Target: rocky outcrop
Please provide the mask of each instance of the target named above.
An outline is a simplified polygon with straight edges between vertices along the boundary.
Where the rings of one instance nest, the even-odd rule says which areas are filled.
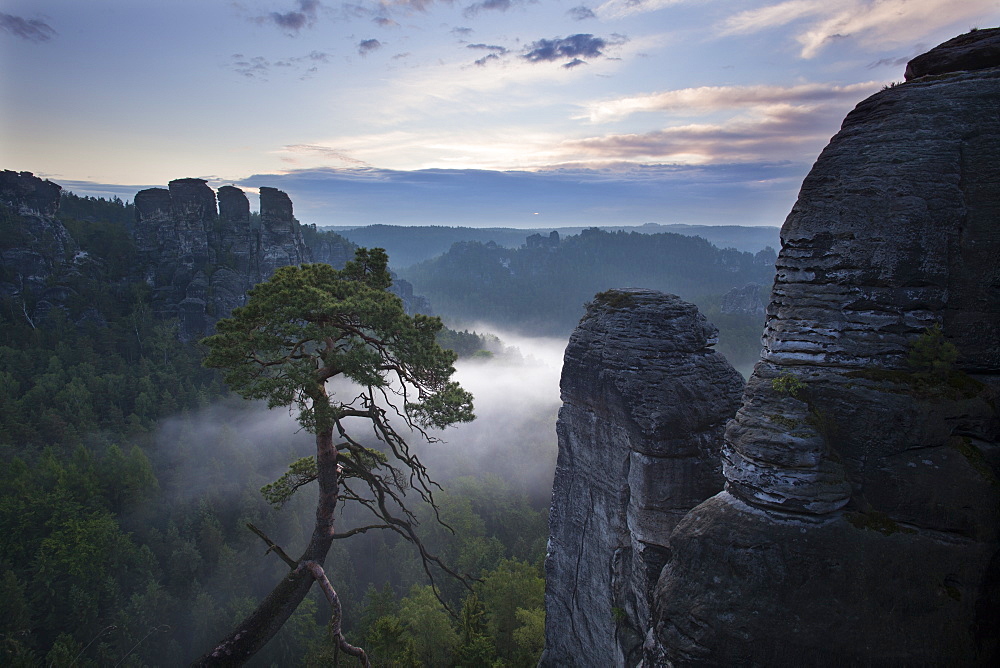
[[[756,283],[749,283],[739,288],[734,288],[723,295],[720,309],[722,313],[747,315],[764,318],[766,310],[766,306],[761,296],[762,286]]]
[[[936,75],[886,89],[859,104],[814,165],[784,226],[760,362],[748,384],[741,408],[726,430],[723,460],[726,489],[689,512],[669,536],[670,559],[660,575],[645,652],[646,665],[769,665],[991,665],[997,658],[1000,569],[1000,419],[996,413],[1000,380],[1000,176],[999,68],[968,65],[981,37],[987,53],[995,49],[995,30],[972,33],[932,51],[907,72]],[[950,51],[959,41],[967,56],[952,58]]]
[[[690,304],[674,296],[646,290],[632,289],[600,293],[590,305],[566,350],[561,385],[563,405],[557,424],[559,450],[550,515],[550,536],[546,566],[546,647],[541,666],[597,665],[633,665],[639,660],[643,638],[649,625],[649,596],[668,554],[666,540],[674,526],[687,511],[722,488],[719,450],[724,424],[736,411],[743,386],[742,377],[713,348],[718,331]]]
[[[299,224],[293,216],[291,201],[286,194],[273,188],[261,187],[260,230],[252,229],[249,202],[244,192],[232,185],[220,188],[216,205],[216,194],[203,179],[188,178],[171,181],[168,190],[157,188],[142,190],[135,196],[136,216],[135,239],[147,281],[154,287],[153,308],[161,317],[180,318],[180,337],[187,341],[204,336],[214,322],[245,301],[246,291],[257,283],[268,278],[278,267],[310,261],[310,254],[303,241]]]
[[[984,69],[1000,66],[1000,27],[983,30],[974,30],[946,41],[932,50],[913,59],[907,65],[904,76],[906,81],[926,76]]]
[[[41,179],[28,172],[4,170],[0,174],[0,294],[14,296],[24,316],[33,326],[40,321],[54,308],[61,308],[63,303],[70,295],[70,290],[60,284],[60,278],[78,269],[77,265],[86,262],[86,258],[77,252],[77,246],[61,222],[54,218],[59,206],[61,187],[53,182]]]

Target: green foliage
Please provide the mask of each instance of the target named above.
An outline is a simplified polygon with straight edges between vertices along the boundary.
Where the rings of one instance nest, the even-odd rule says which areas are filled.
[[[632,294],[618,290],[608,290],[595,295],[593,302],[595,304],[613,310],[618,310],[630,308],[636,303]]]
[[[269,407],[295,405],[301,425],[312,433],[330,430],[337,421],[355,412],[368,410],[376,403],[375,396],[396,389],[403,392],[403,409],[416,425],[440,427],[473,419],[470,395],[449,379],[456,355],[437,346],[435,336],[442,327],[440,319],[424,315],[406,316],[399,299],[386,290],[391,283],[383,250],[358,249],[356,257],[341,271],[324,264],[281,267],[269,280],[252,289],[246,306],[235,309],[231,317],[217,322],[217,334],[202,340],[210,350],[204,365],[224,369],[226,384],[246,399],[265,399]],[[360,400],[329,400],[324,389],[325,380],[340,374],[368,391]]]
[[[783,373],[772,380],[772,387],[775,392],[793,397],[798,397],[799,393],[806,389],[807,385],[797,377],[790,373]]]
[[[910,344],[910,350],[906,362],[916,376],[930,380],[946,380],[953,371],[954,363],[958,357],[958,351],[956,347],[945,339],[940,324],[936,323],[929,327],[915,340]]]

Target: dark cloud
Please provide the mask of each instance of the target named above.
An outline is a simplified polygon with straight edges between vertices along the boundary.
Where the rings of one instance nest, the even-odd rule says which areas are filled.
[[[565,38],[545,39],[538,40],[527,47],[528,51],[521,57],[533,63],[560,60],[567,58],[575,59],[580,58],[595,58],[603,55],[603,50],[608,45],[608,41],[590,34],[575,34]]]
[[[472,33],[473,29],[466,27],[454,27],[450,32],[455,35],[461,37],[465,37]]]
[[[902,56],[904,57],[890,58],[883,58],[868,65],[866,69],[873,69],[882,66],[887,66],[898,67],[905,66],[912,57],[913,56]]]
[[[481,67],[486,65],[489,62],[493,60],[499,61],[500,59],[499,55],[495,53],[490,53],[474,61],[474,64]]]
[[[761,162],[691,166],[663,165],[607,165],[594,169],[568,167],[536,172],[473,170],[435,170],[401,171],[365,168],[291,170],[278,174],[256,174],[235,185],[271,185],[288,193],[295,203],[296,217],[305,222],[334,225],[403,224],[526,227],[538,226],[538,218],[530,213],[545,208],[547,225],[626,225],[650,222],[729,223],[779,225],[794,202],[801,181],[811,166],[811,160],[793,163]]]
[[[573,60],[562,65],[562,67],[567,69],[571,69],[580,65],[585,65],[588,63],[578,58],[573,59]]]
[[[317,0],[297,0],[298,9],[286,12],[271,12],[266,16],[255,19],[259,23],[271,23],[290,33],[298,33],[302,28],[311,26],[315,22],[317,11],[322,4]]]
[[[477,44],[469,44],[465,47],[470,49],[485,50],[500,54],[505,54],[509,51],[507,48],[499,45]]]
[[[568,15],[575,20],[579,21],[589,19],[596,18],[596,16],[592,10],[585,6],[577,6],[567,11]]]
[[[363,56],[382,47],[382,45],[380,41],[376,39],[368,39],[361,41],[358,45],[358,53]]]
[[[396,26],[399,24],[391,18],[380,16],[372,19],[375,24],[381,27],[391,27]]]
[[[53,36],[57,34],[56,31],[43,21],[36,19],[25,19],[21,17],[4,13],[0,13],[0,28],[19,38],[38,43],[48,41]]]
[[[466,18],[472,18],[484,11],[506,11],[514,4],[512,0],[483,0],[468,6],[464,9],[463,14]]]

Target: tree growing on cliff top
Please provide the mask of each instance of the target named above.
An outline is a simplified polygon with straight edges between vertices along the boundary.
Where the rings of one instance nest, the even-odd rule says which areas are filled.
[[[241,664],[268,642],[301,602],[314,580],[319,582],[332,606],[331,632],[340,649],[368,663],[363,651],[348,644],[340,631],[340,603],[321,566],[333,540],[376,528],[393,530],[417,545],[427,571],[431,563],[444,566],[425,550],[413,530],[415,519],[402,502],[406,489],[414,490],[422,500],[432,503],[433,481],[392,422],[433,441],[425,430],[473,420],[472,396],[451,379],[455,354],[439,347],[434,338],[443,325],[437,317],[405,314],[400,300],[386,290],[391,284],[384,249],[360,249],[342,271],[323,264],[282,267],[269,280],[252,289],[246,306],[235,309],[231,317],[218,322],[216,334],[203,340],[210,350],[204,364],[224,370],[227,384],[246,399],[266,399],[269,408],[284,406],[297,408],[300,425],[315,436],[316,453],[292,464],[288,474],[263,490],[269,501],[281,503],[303,485],[317,479],[320,488],[314,530],[302,555],[295,561],[260,534],[292,569],[263,602],[226,638],[198,661],[196,665]],[[376,517],[373,524],[336,532],[333,512],[340,501],[360,503]],[[382,443],[381,451],[364,447],[347,427],[359,423]],[[347,394],[333,392],[327,383],[338,376],[354,382]]]

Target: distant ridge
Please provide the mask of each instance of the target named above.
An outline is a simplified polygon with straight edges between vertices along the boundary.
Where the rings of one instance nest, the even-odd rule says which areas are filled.
[[[437,256],[447,251],[453,243],[466,241],[493,242],[503,247],[517,248],[524,244],[527,237],[537,233],[547,236],[551,231],[557,231],[562,237],[576,235],[586,229],[597,227],[603,230],[645,233],[670,233],[702,237],[720,249],[733,248],[741,251],[755,253],[768,246],[780,248],[779,227],[774,226],[700,225],[648,223],[640,226],[605,225],[599,226],[520,228],[475,228],[467,227],[374,225],[364,226],[327,226],[320,229],[334,231],[360,246],[385,248],[388,252],[392,266],[397,268],[406,267]]]

